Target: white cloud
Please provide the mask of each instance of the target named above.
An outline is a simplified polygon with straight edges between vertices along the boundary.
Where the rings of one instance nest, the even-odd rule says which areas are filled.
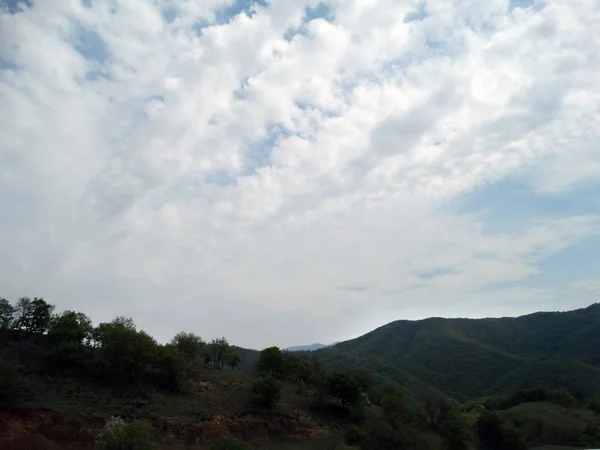
[[[533,192],[554,196],[597,182],[600,90],[598,58],[600,7],[594,0],[557,0],[511,9],[508,0],[430,1],[418,15],[419,2],[363,1],[327,1],[333,20],[304,19],[305,7],[317,7],[317,1],[280,0],[216,23],[227,2],[93,2],[90,9],[78,1],[47,0],[16,14],[0,15],[0,207],[1,280],[5,296],[43,295],[60,306],[88,311],[96,321],[127,313],[162,339],[184,327],[208,336],[227,334],[236,343],[259,346],[275,342],[282,345],[344,337],[368,324],[450,308],[477,314],[503,307],[507,314],[535,308],[556,303],[555,292],[525,283],[541,273],[541,261],[598,232],[598,211],[527,221],[508,227],[472,212],[460,214],[447,205],[464,194],[516,174],[529,182]]]

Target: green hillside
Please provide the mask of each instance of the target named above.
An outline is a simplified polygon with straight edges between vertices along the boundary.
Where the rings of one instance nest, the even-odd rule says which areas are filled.
[[[439,390],[460,400],[485,395],[508,392],[541,384],[554,388],[562,387],[588,395],[600,395],[600,303],[587,308],[566,312],[541,312],[516,318],[454,319],[433,318],[417,321],[397,321],[379,328],[361,337],[318,351],[319,357],[329,366],[339,368],[360,368],[369,370],[388,383],[399,385],[416,394],[428,389]]]

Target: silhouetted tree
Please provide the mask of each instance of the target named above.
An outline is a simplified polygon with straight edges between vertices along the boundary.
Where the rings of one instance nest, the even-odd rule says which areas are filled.
[[[14,310],[13,306],[4,298],[0,298],[0,331],[7,331],[12,327]]]
[[[178,348],[183,355],[190,360],[194,360],[197,358],[202,356],[202,353],[206,345],[204,341],[200,337],[193,333],[183,332],[183,331],[179,333],[172,339],[171,344]]]
[[[100,324],[95,331],[95,339],[99,341],[100,363],[104,371],[114,379],[134,381],[140,377],[142,371],[153,358],[156,347],[156,341],[144,331],[137,331],[133,320],[129,318],[118,317],[111,322]]]
[[[217,339],[213,339],[208,346],[208,350],[211,356],[210,361],[211,359],[214,368],[218,369],[222,369],[225,363],[227,357],[230,351],[230,346],[225,337]]]
[[[14,329],[28,333],[36,333],[41,334],[47,331],[51,321],[54,305],[49,304],[41,298],[35,298],[32,300],[26,297],[21,297],[15,306],[15,319],[12,325]]]
[[[285,363],[283,352],[277,347],[270,347],[264,349],[261,351],[257,361],[257,369],[261,372],[268,373],[273,376],[279,377],[283,375]]]
[[[252,386],[252,391],[254,394],[257,401],[268,407],[272,408],[279,399],[280,397],[281,384],[278,380],[271,376],[265,376],[254,382]]]
[[[527,448],[524,438],[520,432],[503,419],[497,413],[485,411],[478,419],[476,423],[476,428],[480,444],[481,450],[526,450]]]
[[[232,370],[239,366],[241,364],[242,360],[241,356],[239,354],[232,352],[231,352],[227,355],[226,359],[226,363],[231,369]]]
[[[334,372],[329,375],[328,380],[328,390],[330,395],[340,400],[343,407],[351,407],[357,404],[361,398],[361,391],[358,383],[348,374],[344,373]]]
[[[62,342],[68,342],[83,345],[90,341],[93,328],[91,321],[85,314],[78,312],[70,311],[66,311],[58,315],[53,317],[50,323],[48,331],[48,338],[51,343],[56,344]]]
[[[438,428],[445,419],[452,409],[452,406],[447,399],[437,394],[429,393],[423,399],[422,404],[429,421],[431,428]]]

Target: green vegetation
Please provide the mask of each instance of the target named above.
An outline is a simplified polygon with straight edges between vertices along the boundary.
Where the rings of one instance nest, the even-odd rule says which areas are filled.
[[[563,343],[572,349],[582,336],[593,341],[592,326],[585,326],[581,314],[543,315],[510,320],[515,330],[522,319],[531,327],[541,320],[538,342],[530,329],[519,339],[511,336],[500,342],[496,335],[505,319],[492,320],[486,336],[478,321],[432,319],[391,325],[358,339],[317,352],[285,352],[273,346],[259,352],[231,346],[225,337],[206,342],[194,333],[180,332],[164,345],[136,326],[131,318],[118,317],[95,327],[84,313],[68,311],[53,315],[54,307],[40,298],[21,298],[13,305],[0,298],[0,406],[13,406],[1,419],[18,421],[18,411],[38,410],[59,415],[32,425],[35,415],[9,429],[31,429],[40,435],[38,441],[51,448],[46,431],[67,440],[67,448],[88,448],[93,440],[96,449],[198,449],[378,450],[383,449],[425,450],[523,449],[550,444],[589,448],[600,445],[600,401],[594,376],[598,368],[592,353],[579,350],[572,354],[587,355],[583,360],[565,359],[561,351]],[[0,448],[22,445],[23,435],[0,438]],[[565,336],[547,346],[549,323]],[[66,439],[81,434],[79,447]],[[519,341],[519,354],[508,347]],[[539,372],[554,367],[556,375]],[[97,416],[109,420],[98,425]],[[575,324],[581,329],[566,333]],[[75,420],[75,428],[63,429]],[[553,354],[542,356],[551,347]],[[467,380],[476,386],[466,387]]]
[[[600,303],[587,308],[568,312],[538,313],[516,318],[484,319],[448,319],[434,318],[418,321],[396,321],[355,339],[316,351],[325,366],[334,370],[347,370],[359,368],[371,371],[379,382],[397,386],[419,398],[429,392],[441,392],[460,401],[495,394],[505,394],[538,385],[544,385],[552,389],[564,388],[573,393],[578,392],[587,397],[600,395]]]
[[[255,381],[252,386],[252,391],[254,394],[257,401],[265,406],[272,408],[280,398],[280,393],[282,386],[280,382],[271,376],[265,376]]]
[[[123,419],[116,417],[111,417],[107,422],[96,438],[94,446],[96,450],[151,450],[155,447],[150,438],[148,428],[141,422],[136,420],[126,423]]]

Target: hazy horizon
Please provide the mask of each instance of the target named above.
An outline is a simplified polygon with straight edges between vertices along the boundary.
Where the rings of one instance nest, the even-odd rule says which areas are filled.
[[[0,296],[13,301],[22,296],[41,296],[61,309],[83,311],[97,323],[121,315],[133,317],[138,325],[164,342],[180,330],[194,331],[206,339],[224,336],[233,344],[251,348],[329,343],[353,338],[394,320],[445,317],[516,316],[541,310],[572,310],[600,302],[600,67],[599,2],[591,0],[373,0],[185,1],[7,0],[0,9]]]

